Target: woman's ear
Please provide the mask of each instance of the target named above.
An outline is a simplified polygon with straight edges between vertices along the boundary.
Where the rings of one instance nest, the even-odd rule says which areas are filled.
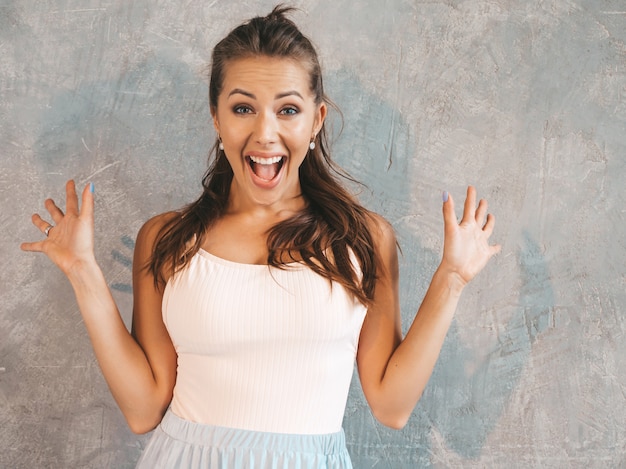
[[[219,122],[218,122],[216,109],[215,107],[211,107],[210,111],[211,113],[214,128],[218,135],[220,134],[219,126]]]
[[[326,103],[322,102],[318,107],[316,116],[314,122],[314,134],[317,135],[321,129],[326,117],[327,113],[327,108]]]

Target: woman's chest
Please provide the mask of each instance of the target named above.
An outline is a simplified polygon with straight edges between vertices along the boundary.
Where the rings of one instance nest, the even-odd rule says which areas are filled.
[[[246,350],[282,344],[295,344],[344,341],[354,344],[358,337],[366,309],[354,300],[340,285],[331,283],[326,279],[301,266],[289,266],[284,270],[258,265],[238,264],[218,258],[204,251],[200,251],[187,268],[168,284],[163,305],[163,316],[172,340],[179,352],[210,354],[230,353],[233,349]]]

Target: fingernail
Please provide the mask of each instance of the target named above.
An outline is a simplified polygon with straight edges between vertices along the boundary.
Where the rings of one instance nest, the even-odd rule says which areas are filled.
[[[446,191],[443,191],[442,195],[442,199],[444,203],[448,201],[449,195],[450,194]]]
[[[95,187],[93,182],[90,182],[90,192],[93,194],[95,190]]]

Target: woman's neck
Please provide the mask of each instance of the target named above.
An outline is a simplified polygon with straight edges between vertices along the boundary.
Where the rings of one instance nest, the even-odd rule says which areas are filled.
[[[275,223],[282,221],[303,210],[307,204],[303,196],[299,186],[297,191],[293,191],[294,195],[287,197],[283,197],[278,200],[265,203],[260,201],[254,200],[241,191],[238,191],[234,183],[229,194],[226,210],[224,215],[229,216],[240,216]]]

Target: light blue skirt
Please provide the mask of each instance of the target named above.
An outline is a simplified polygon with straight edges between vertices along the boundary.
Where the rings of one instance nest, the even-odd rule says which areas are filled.
[[[337,433],[321,435],[297,435],[251,431],[199,424],[182,419],[168,410],[161,423],[155,430],[146,447],[136,467],[140,469],[273,469],[353,469],[345,442],[345,436],[343,430]]]

